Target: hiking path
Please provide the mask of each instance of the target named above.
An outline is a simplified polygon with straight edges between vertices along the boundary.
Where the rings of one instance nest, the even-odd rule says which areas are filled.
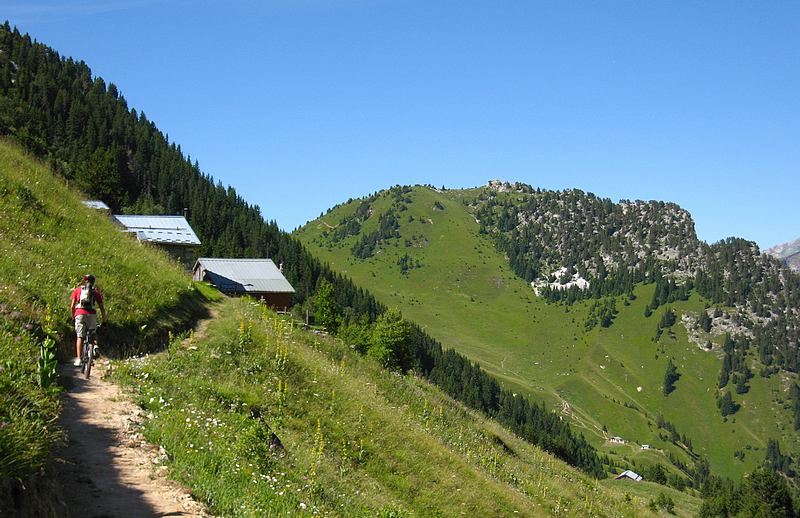
[[[159,464],[159,459],[163,457],[158,447],[148,443],[138,429],[146,415],[118,386],[101,378],[109,366],[109,362],[100,360],[96,363],[89,380],[85,379],[78,366],[62,365],[61,373],[72,387],[65,392],[60,424],[67,434],[66,445],[60,453],[59,479],[63,486],[65,500],[72,515],[76,517],[131,517],[164,516],[202,517],[210,516],[204,507],[192,498],[190,491],[167,478],[168,468]]]

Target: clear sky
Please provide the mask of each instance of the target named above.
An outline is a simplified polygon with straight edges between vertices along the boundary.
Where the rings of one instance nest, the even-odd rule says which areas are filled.
[[[63,54],[87,62],[95,74],[117,85],[131,107],[144,112],[208,173],[227,184],[289,231],[334,205],[399,183],[471,188],[496,178],[552,189],[577,188],[614,199],[655,199],[677,202],[693,214],[700,238],[711,242],[733,235],[754,240],[763,248],[800,237],[797,201],[800,190],[800,1],[647,2],[366,0],[187,1],[105,0],[2,0],[0,16]]]

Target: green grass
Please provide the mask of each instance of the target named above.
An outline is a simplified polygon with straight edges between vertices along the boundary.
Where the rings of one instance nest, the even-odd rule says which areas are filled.
[[[360,261],[349,253],[358,236],[333,244],[325,234],[355,210],[358,201],[340,206],[295,233],[314,254],[374,293],[384,304],[400,309],[407,318],[422,325],[434,338],[475,360],[510,388],[545,400],[556,410],[564,408],[571,421],[593,444],[622,462],[650,463],[659,459],[666,464],[669,452],[686,462],[688,455],[669,441],[662,440],[655,421],[659,414],[690,438],[697,452],[708,457],[715,474],[738,477],[760,464],[768,437],[779,437],[784,451],[800,452],[799,438],[793,434],[790,413],[784,409],[786,382],[777,375],[769,379],[753,378],[749,394],[733,397],[743,408],[724,423],[716,407],[716,386],[721,363],[719,351],[707,352],[690,343],[680,322],[673,327],[674,339],[665,333],[657,344],[652,341],[663,307],[646,319],[643,310],[652,295],[652,285],[636,288],[637,299],[626,306],[618,299],[619,314],[611,328],[585,331],[584,324],[589,304],[585,302],[569,306],[549,304],[536,297],[527,283],[515,276],[488,236],[479,235],[479,226],[462,202],[475,196],[476,190],[439,192],[420,186],[407,195],[411,200],[405,211],[399,212],[401,239],[392,240],[373,257]],[[665,398],[661,387],[668,357],[673,357],[681,376],[674,392]],[[379,215],[393,204],[392,197],[384,194],[372,204],[373,214],[363,225],[362,233],[375,229]],[[605,439],[616,434],[638,445],[651,444],[657,449],[642,456],[637,448],[615,449]],[[695,295],[689,301],[672,304],[678,314],[699,312],[704,303]],[[405,253],[423,265],[401,276],[397,261]],[[743,463],[732,456],[736,450],[747,451]],[[444,206],[445,211],[433,210],[436,201]],[[406,239],[414,244],[406,248]]]
[[[219,515],[274,516],[292,513],[338,516],[648,516],[648,489],[636,495],[621,486],[596,481],[523,441],[501,427],[457,403],[420,378],[389,373],[369,358],[361,357],[337,339],[294,328],[290,322],[245,299],[229,299],[220,306],[216,319],[200,335],[183,338],[166,354],[124,361],[115,366],[115,379],[133,387],[137,400],[150,415],[145,425],[145,436],[164,447],[171,476],[186,484]],[[284,446],[280,454],[268,448],[273,432]],[[685,495],[678,497],[686,508],[697,507],[697,500]]]
[[[662,493],[671,498],[675,505],[673,515],[663,510],[659,510],[657,514],[661,516],[698,516],[701,505],[701,500],[694,498],[686,498],[685,494],[671,488],[656,484],[644,481],[640,482],[636,482],[629,480],[609,480],[602,483],[607,487],[613,487],[617,490],[622,491],[632,498],[637,497],[642,499],[649,503],[658,498],[658,495]]]
[[[100,340],[106,353],[157,344],[169,331],[183,327],[201,311],[204,294],[192,284],[186,272],[160,252],[142,245],[123,233],[105,215],[82,206],[80,195],[54,176],[45,165],[29,157],[13,144],[0,138],[0,480],[0,515],[7,504],[12,486],[41,470],[49,461],[51,451],[62,435],[54,423],[59,410],[57,385],[43,388],[37,384],[36,364],[47,318],[64,356],[74,355],[74,336],[69,308],[69,294],[84,274],[91,272],[98,278],[97,285],[104,295],[110,321],[101,331]]]

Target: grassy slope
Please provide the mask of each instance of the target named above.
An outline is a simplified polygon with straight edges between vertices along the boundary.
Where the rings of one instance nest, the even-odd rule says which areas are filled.
[[[104,294],[111,325],[103,334],[115,335],[115,340],[130,339],[132,334],[141,335],[140,327],[147,323],[149,327],[164,328],[187,316],[174,310],[197,298],[196,292],[186,272],[165,254],[154,248],[138,244],[130,235],[124,233],[103,213],[83,206],[79,194],[54,177],[47,167],[25,156],[16,146],[0,140],[0,173],[3,179],[2,196],[3,209],[0,224],[0,279],[5,289],[0,295],[5,303],[33,305],[39,309],[46,305],[56,308],[59,331],[71,334],[71,322],[68,310],[70,290],[78,284],[83,274],[91,272],[98,278],[97,286]]]
[[[780,436],[785,449],[800,450],[796,434],[791,433],[791,420],[779,401],[787,398],[780,377],[752,379],[750,394],[733,398],[744,405],[734,418],[724,423],[716,408],[716,384],[721,363],[717,354],[702,351],[688,341],[682,325],[674,326],[675,338],[663,335],[659,345],[651,342],[663,307],[647,320],[642,313],[652,294],[652,286],[637,287],[638,299],[629,306],[618,303],[619,315],[611,328],[583,332],[587,306],[584,302],[571,307],[552,305],[536,298],[525,282],[517,278],[486,236],[478,235],[478,225],[461,203],[475,191],[448,191],[440,193],[428,188],[414,188],[408,210],[399,213],[402,237],[373,257],[364,261],[353,258],[349,250],[358,238],[352,237],[334,245],[322,234],[355,210],[356,203],[343,205],[299,230],[296,234],[315,254],[375,293],[384,303],[401,309],[407,317],[423,325],[435,338],[475,359],[510,387],[542,397],[556,408],[562,408],[597,446],[637,461],[664,457],[659,451],[640,451],[638,444],[648,444],[686,459],[685,452],[660,439],[654,418],[660,413],[691,439],[697,452],[708,456],[715,473],[737,477],[761,463],[767,438]],[[681,375],[676,391],[665,399],[661,388],[668,355],[673,357]],[[391,197],[383,196],[373,204],[374,216],[368,219],[361,232],[368,232],[377,226],[377,215],[392,205]],[[404,253],[419,259],[423,266],[400,276],[397,259]],[[702,301],[696,297],[673,305],[678,314],[702,309]],[[605,441],[605,435],[619,435],[637,444],[613,447]],[[746,453],[744,462],[734,459],[733,452],[742,448]],[[443,212],[433,209],[437,201],[446,207]],[[407,238],[416,246],[403,246]]]
[[[141,405],[152,414],[144,430],[149,439],[166,448],[172,475],[186,483],[218,513],[263,516],[283,515],[303,509],[330,516],[538,516],[542,515],[591,516],[634,516],[650,514],[645,505],[657,490],[645,483],[635,488],[594,481],[443,395],[438,389],[415,377],[391,375],[337,340],[292,328],[286,321],[246,300],[229,298],[220,308],[220,315],[200,334],[175,343],[169,354],[123,362],[116,371],[117,378],[135,387]],[[672,493],[683,514],[697,512],[698,500]],[[266,446],[273,430],[286,448],[281,457]]]
[[[23,477],[40,469],[49,460],[49,453],[59,435],[52,422],[58,411],[58,388],[40,389],[36,383],[36,364],[43,323],[49,310],[63,353],[74,354],[74,339],[68,307],[70,290],[86,272],[93,272],[105,297],[111,323],[100,333],[106,349],[120,340],[128,340],[147,323],[145,337],[154,337],[185,324],[192,310],[196,310],[202,297],[191,285],[187,275],[163,254],[142,246],[118,230],[107,217],[82,205],[79,194],[56,179],[47,167],[25,155],[17,146],[0,139],[0,367],[0,482],[0,515],[8,493],[10,477]]]

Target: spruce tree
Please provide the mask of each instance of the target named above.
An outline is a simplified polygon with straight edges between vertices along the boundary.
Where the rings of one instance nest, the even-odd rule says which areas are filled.
[[[677,369],[673,362],[671,358],[669,358],[666,370],[664,377],[663,392],[666,397],[675,390],[674,383],[680,378],[680,374],[677,371]]]
[[[738,406],[734,402],[730,393],[726,391],[719,399],[718,397],[717,405],[723,417],[733,414],[738,410]]]

